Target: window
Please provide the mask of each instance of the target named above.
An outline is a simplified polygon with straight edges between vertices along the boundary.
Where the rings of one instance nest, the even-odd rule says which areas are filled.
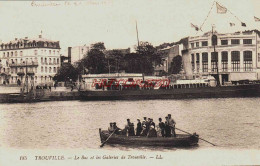
[[[51,50],[49,50],[49,54],[51,55]]]
[[[34,55],[37,55],[38,53],[38,51],[36,50],[34,50]]]
[[[232,51],[231,54],[231,63],[232,71],[239,71],[240,67],[240,52],[238,51]]]
[[[222,61],[222,70],[224,71],[228,71],[228,52],[226,51],[225,51],[221,52],[222,59],[221,57]]]
[[[202,46],[208,46],[208,41],[202,41]]]
[[[49,73],[53,72],[52,71],[52,68],[50,66],[49,68]]]
[[[51,62],[51,58],[49,58],[49,64],[53,63]]]
[[[194,43],[191,43],[191,48],[194,48]]]
[[[53,54],[55,55],[55,50],[53,50]]]
[[[221,45],[228,45],[228,40],[221,40]]]
[[[56,73],[56,67],[54,67],[53,71],[54,69],[54,73]]]
[[[192,66],[192,70],[193,72],[195,68],[194,63],[194,54],[191,54],[191,62]]]
[[[15,56],[17,56],[17,51],[15,51]]]
[[[59,58],[57,58],[57,64],[59,64]]]
[[[245,51],[243,52],[244,62],[244,67],[245,71],[252,71],[252,51]]]
[[[260,53],[258,53],[258,62],[260,62]]]
[[[196,47],[199,47],[199,42],[196,42]]]
[[[3,57],[5,57],[5,51],[3,54]]]
[[[45,67],[45,71],[47,74],[47,67]]]
[[[244,39],[243,42],[243,44],[252,44],[252,39]]]
[[[217,72],[218,68],[217,64],[218,66],[218,52],[211,52],[211,66],[212,72]]]
[[[240,40],[238,39],[231,39],[231,44],[240,44]]]
[[[9,57],[9,52],[7,52],[7,57]]]
[[[45,58],[45,64],[47,64],[47,58]]]
[[[20,51],[20,56],[23,56],[23,51]]]
[[[57,59],[53,58],[53,64],[56,64],[56,60]]]
[[[202,53],[202,68],[203,72],[208,72],[208,53]]]
[[[13,52],[11,52],[11,56],[13,56]]]
[[[200,65],[199,62],[200,60],[199,53],[196,53],[196,59],[197,71],[199,72]]]

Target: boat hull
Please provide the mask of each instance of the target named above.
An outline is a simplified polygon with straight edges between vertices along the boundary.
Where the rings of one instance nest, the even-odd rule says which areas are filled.
[[[120,90],[97,91],[80,91],[80,99],[83,100],[134,100],[157,99],[175,99],[198,98],[218,98],[241,97],[260,97],[260,84],[254,84],[252,85],[243,85],[233,86],[211,87],[188,88],[178,89],[169,89],[147,90],[124,90],[118,91]]]
[[[198,135],[193,135],[177,134],[177,136],[175,137],[154,137],[150,138],[141,136],[129,136],[129,137],[122,135],[115,135],[115,134],[111,136],[106,143],[109,144],[117,144],[131,146],[152,146],[171,147],[182,147],[193,146],[198,144]],[[110,133],[106,131],[101,131],[101,129],[99,130],[100,134],[100,139],[102,144],[108,137],[109,137]]]

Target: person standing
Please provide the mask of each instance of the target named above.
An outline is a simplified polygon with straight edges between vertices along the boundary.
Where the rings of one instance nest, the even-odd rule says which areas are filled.
[[[165,137],[171,137],[171,129],[169,125],[169,123],[168,116],[164,118],[166,119],[165,123]]]
[[[163,123],[161,118],[159,118],[159,127],[161,131],[161,136],[164,137],[165,137],[165,126],[164,121]]]
[[[176,137],[175,128],[176,123],[172,117],[171,118],[171,114],[168,114],[168,118],[169,124],[171,130],[171,134],[175,137]]]
[[[138,123],[137,121],[136,135],[136,136],[140,136],[140,135],[142,131],[142,125],[139,118],[138,120],[137,118]]]

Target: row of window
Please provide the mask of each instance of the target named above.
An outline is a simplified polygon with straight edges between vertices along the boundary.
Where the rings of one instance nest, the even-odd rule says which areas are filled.
[[[11,70],[11,74],[16,74],[20,72],[24,73],[26,72],[26,68],[25,67],[20,67],[22,68],[3,68],[1,69],[0,67],[0,72],[5,72],[10,73]],[[57,73],[59,69],[59,67],[49,67],[49,71],[47,67],[46,66],[44,71],[44,67],[41,67],[41,72],[44,73],[42,72],[49,73],[47,72],[52,73]],[[27,72],[32,72],[37,73],[37,67],[33,68],[35,67],[28,67],[27,70]]]
[[[18,56],[18,51],[13,51],[15,52],[3,52],[3,59],[5,57],[9,57]],[[55,55],[57,53],[58,56],[59,54],[59,50],[55,51],[57,50],[49,50],[49,55]],[[41,55],[47,55],[47,50],[41,50]],[[34,55],[38,55],[38,50],[34,50]],[[19,55],[22,56],[23,56],[23,51],[20,51]]]
[[[41,58],[41,64],[49,64],[47,63],[52,64],[59,64],[59,58],[55,59],[57,58],[52,58],[54,59],[50,58],[49,57],[49,61],[47,61],[47,58],[43,58],[45,59]]]
[[[48,73],[48,70],[50,74],[51,73],[57,73],[59,69],[59,67],[56,68],[56,67],[51,68],[53,67],[49,67],[49,70],[48,69],[47,67],[43,68],[45,67],[41,67],[41,72],[44,73],[42,72]],[[45,70],[44,71],[44,69],[45,69]]]
[[[239,71],[240,69],[240,52],[238,51],[232,51],[231,54],[231,67],[232,71]],[[243,60],[244,66],[244,70],[247,71],[252,71],[252,51],[245,51],[243,52],[244,62]],[[211,68],[212,72],[217,72],[218,68],[217,63],[218,65],[218,52],[211,52]],[[223,72],[228,70],[228,53],[227,51],[223,51],[222,53],[221,51],[221,62]],[[206,52],[202,53],[202,70],[203,72],[207,72],[208,70],[208,54],[209,53]],[[199,71],[199,59],[200,61],[199,53],[196,53],[196,59],[197,71]],[[191,60],[193,71],[195,68],[194,62],[195,58],[194,54],[191,54]]]
[[[240,61],[240,51],[232,51],[231,54],[231,61]],[[243,53],[244,61],[252,61],[252,51],[244,51]],[[224,61],[228,61],[228,52],[226,51],[222,51],[221,54],[221,60]],[[196,62],[199,62],[200,60],[200,54],[198,53],[196,53],[196,59],[195,58],[194,54],[191,54],[191,61],[192,63],[196,60]],[[211,61],[218,61],[218,52],[211,52]],[[205,60],[207,63],[208,59],[208,54],[207,52],[203,52],[202,55],[202,59],[203,63]]]
[[[231,39],[231,45],[239,45],[240,43],[240,39]],[[243,39],[243,44],[252,44],[252,39]],[[221,40],[221,45],[228,45],[228,40],[224,39],[226,40]],[[202,47],[207,46],[208,46],[208,41],[202,41],[201,44]],[[193,48],[195,47],[193,46],[199,47],[199,42],[197,42],[196,41],[195,46],[194,43],[191,43],[191,48]],[[215,44],[218,45],[218,42]],[[212,45],[213,47],[213,44]]]
[[[43,76],[39,77],[40,78],[40,82],[43,83],[45,82],[46,84],[46,81],[52,81],[52,76]],[[15,84],[16,84],[19,78],[20,82],[21,80],[22,79],[17,76],[12,76],[11,78],[10,76],[9,82]],[[34,80],[36,84],[37,82],[38,77],[37,76],[32,76],[28,78],[30,78],[30,80]]]
[[[27,43],[17,42],[18,43],[10,44],[2,44],[0,47],[2,49],[16,49],[23,48],[38,47],[50,47],[54,48],[59,47],[59,44],[57,43],[46,42],[44,43],[31,42]]]

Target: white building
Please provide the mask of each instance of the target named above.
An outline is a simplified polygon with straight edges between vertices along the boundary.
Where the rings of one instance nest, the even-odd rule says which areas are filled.
[[[71,64],[76,64],[74,63],[80,60],[86,56],[88,51],[89,51],[90,47],[85,45],[81,46],[69,47],[68,50],[68,56],[71,60]]]
[[[16,84],[20,82],[21,84],[25,82],[25,75],[29,76],[28,77],[28,83],[31,85],[36,85],[53,84],[53,76],[56,74],[60,67],[60,48],[59,41],[54,41],[42,38],[40,34],[38,38],[29,39],[28,37],[19,39],[15,38],[16,40],[0,44],[0,84]]]
[[[157,75],[161,75],[159,74],[163,71],[168,73],[171,66],[171,61],[172,63],[173,58],[179,55],[181,56],[182,54],[181,55],[181,50],[183,50],[183,46],[182,44],[178,44],[176,45],[170,46],[166,48],[162,49],[159,50],[159,51],[162,55],[162,64],[158,66],[155,67],[155,73],[153,74]]]
[[[244,31],[246,32],[241,32],[222,34],[215,32],[215,35],[217,35],[217,44],[215,48],[216,53],[214,56],[214,48],[211,40],[212,32],[208,32],[201,36],[189,37],[189,47],[188,52],[190,59],[192,70],[195,75],[208,75],[217,76],[218,73],[220,78],[220,83],[243,80],[256,80],[260,79],[260,37],[258,31]]]

